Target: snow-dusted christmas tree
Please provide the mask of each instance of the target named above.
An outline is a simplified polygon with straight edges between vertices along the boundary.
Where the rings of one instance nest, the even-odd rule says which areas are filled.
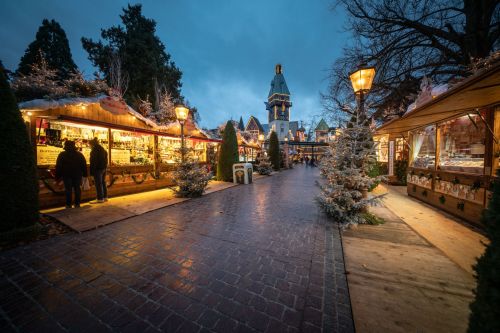
[[[261,175],[270,175],[272,171],[272,166],[268,156],[266,154],[262,153],[259,158],[259,160],[257,164],[256,163],[256,168],[257,172]]]
[[[184,162],[180,161],[174,173],[174,177],[177,187],[173,189],[178,197],[199,197],[204,193],[209,181],[214,176],[208,172],[205,166],[193,159],[192,154],[192,149],[185,147],[184,152],[185,158]],[[179,151],[179,157],[182,153],[182,147]]]
[[[320,165],[321,173],[324,179],[320,184],[321,191],[316,200],[326,212],[344,226],[367,222],[366,208],[373,199],[367,198],[367,191],[378,178],[371,178],[366,174],[372,164],[376,163],[374,145],[369,123],[364,114],[360,114],[356,111],[346,128],[342,129],[334,141],[330,143],[327,154],[322,159]]]
[[[21,101],[43,98],[48,99],[53,99],[67,96],[69,92],[68,88],[59,79],[57,70],[50,68],[45,58],[41,52],[39,56],[39,61],[31,65],[30,64],[31,69],[28,75],[21,74],[14,79],[12,86],[18,100]]]

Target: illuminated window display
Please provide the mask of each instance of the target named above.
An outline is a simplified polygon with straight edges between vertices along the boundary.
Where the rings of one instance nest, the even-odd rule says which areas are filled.
[[[153,147],[154,145],[154,136],[152,135],[142,133],[117,130],[111,130],[112,139],[111,160],[111,165],[115,166],[130,165],[153,165],[154,161]]]
[[[382,136],[374,137],[375,145],[375,149],[376,153],[377,161],[382,162],[388,162],[388,138],[387,134]]]
[[[404,147],[405,143],[403,138],[396,138],[395,143],[395,160],[403,160],[404,158]]]
[[[160,136],[158,138],[158,146],[159,162],[165,164],[169,164],[178,163],[180,159],[179,149],[181,148],[181,138],[176,138]]]
[[[107,128],[71,123],[72,122],[57,121],[39,118],[36,122],[37,154],[37,165],[42,165],[55,166],[59,153],[63,151],[63,147],[64,141],[69,140],[75,141],[77,147],[84,155],[88,164],[90,160],[90,146],[89,142],[94,138],[98,138],[100,142],[107,151],[108,147],[108,132]]]
[[[411,165],[412,167],[428,169],[434,169],[435,163],[436,143],[435,145],[436,132],[436,128],[433,124],[423,129],[417,130],[412,132],[411,151]]]
[[[207,161],[206,150],[206,143],[202,141],[190,140],[186,140],[186,143],[188,147],[193,149],[193,158],[199,162],[205,162]]]
[[[439,160],[439,168],[445,170],[479,174],[483,174],[485,147],[485,141],[486,127],[480,116],[476,114],[470,114],[439,124],[438,129],[440,133]]]

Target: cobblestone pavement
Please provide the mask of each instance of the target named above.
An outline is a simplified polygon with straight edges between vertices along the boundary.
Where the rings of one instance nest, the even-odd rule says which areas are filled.
[[[320,213],[313,199],[317,189],[314,183],[318,172],[309,168],[299,167],[259,180],[250,186],[239,186],[145,214],[86,233],[66,235],[35,243],[0,254],[0,331],[53,332],[99,332],[104,331],[145,332],[159,331],[178,332],[353,332],[353,325],[338,228]]]

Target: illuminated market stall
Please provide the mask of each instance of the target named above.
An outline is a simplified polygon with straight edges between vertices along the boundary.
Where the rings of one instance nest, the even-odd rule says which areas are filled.
[[[389,175],[393,175],[393,163],[404,150],[408,149],[407,194],[412,196],[471,222],[479,224],[481,213],[489,201],[491,179],[496,176],[496,171],[499,167],[500,145],[500,63],[480,71],[452,87],[444,93],[429,100],[408,112],[401,118],[386,123],[376,130],[375,141],[379,141],[380,150],[387,148],[387,152],[379,152],[379,160],[387,159],[389,166]]]
[[[105,97],[80,99],[76,98],[52,101],[37,100],[20,103],[20,108],[29,129],[39,172],[40,186],[40,207],[56,206],[64,203],[63,187],[54,178],[54,171],[57,158],[66,140],[74,140],[78,149],[84,154],[88,164],[90,157],[90,141],[96,137],[108,152],[108,170],[107,179],[110,196],[140,192],[169,186],[173,184],[171,173],[180,159],[179,149],[181,145],[180,127],[176,122],[166,126],[160,126],[135,111],[124,103]],[[210,157],[216,153],[219,140],[211,139],[189,119],[184,126],[187,147],[192,148],[193,157],[204,164],[214,159]],[[94,198],[96,192],[92,189],[81,193],[84,200]]]

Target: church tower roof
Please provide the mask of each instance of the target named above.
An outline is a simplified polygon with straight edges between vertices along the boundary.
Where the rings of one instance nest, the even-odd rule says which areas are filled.
[[[271,82],[271,86],[268,97],[270,97],[275,94],[288,95],[290,95],[285,79],[282,73],[282,68],[281,64],[277,64],[275,68],[275,75],[272,81]]]

